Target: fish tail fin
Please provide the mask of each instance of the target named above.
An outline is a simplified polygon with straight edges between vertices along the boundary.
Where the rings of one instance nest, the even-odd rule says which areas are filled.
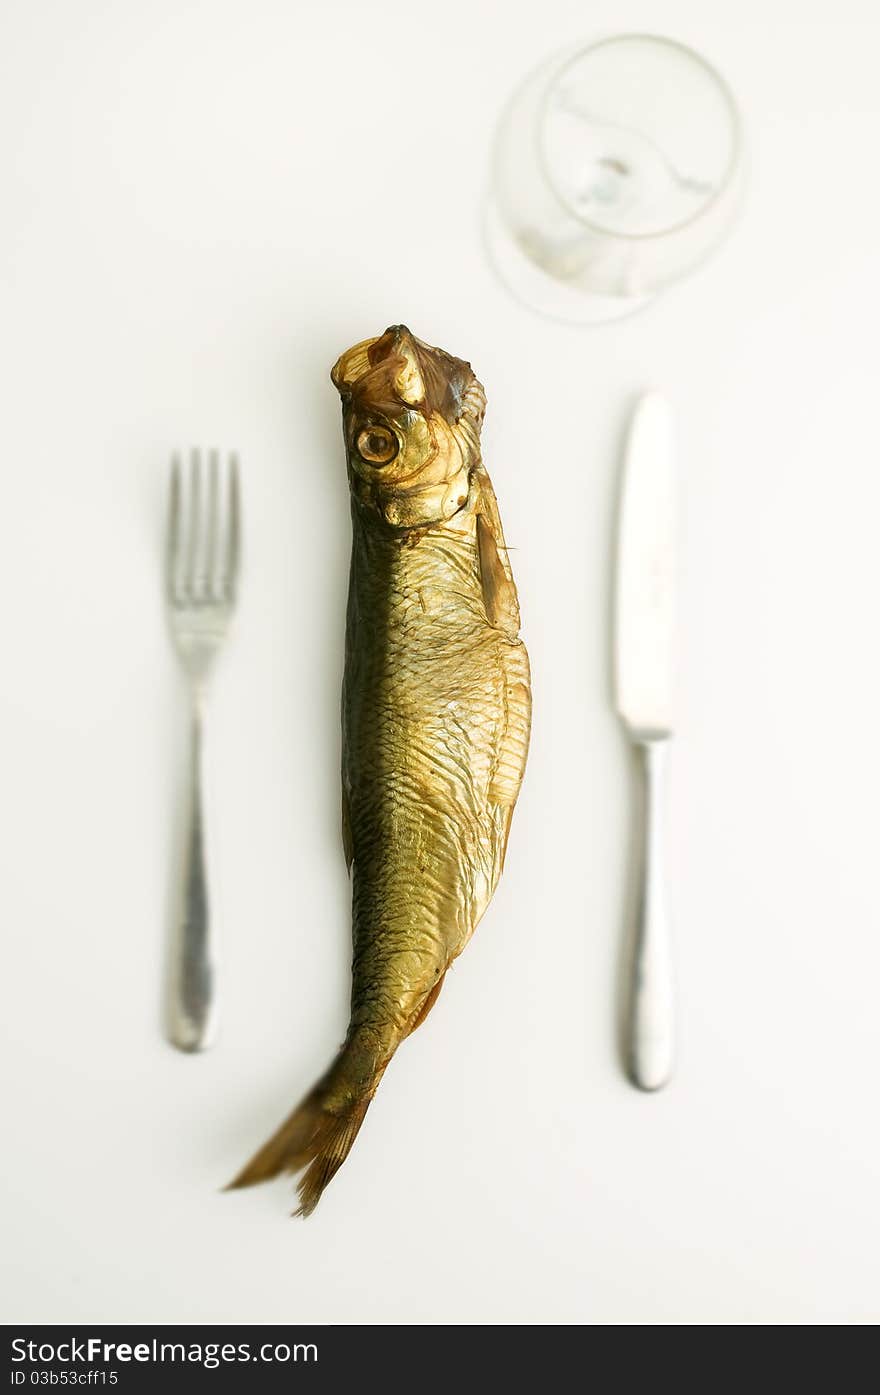
[[[229,1185],[229,1189],[251,1186],[274,1177],[283,1172],[293,1174],[307,1168],[298,1185],[300,1205],[293,1214],[307,1216],[313,1212],[324,1190],[345,1160],[355,1140],[384,1069],[376,1069],[372,1052],[367,1060],[355,1040],[348,1040],[331,1068],[268,1141]]]

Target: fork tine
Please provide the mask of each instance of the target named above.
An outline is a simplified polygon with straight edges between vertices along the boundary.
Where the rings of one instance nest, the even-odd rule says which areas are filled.
[[[191,599],[195,597],[203,526],[201,515],[201,457],[199,449],[192,449],[190,459],[189,520],[183,587],[185,594]]]
[[[216,566],[218,553],[220,520],[219,497],[219,452],[213,448],[208,454],[208,487],[206,533],[204,556],[204,585],[206,597],[213,599],[217,599],[216,576]]]
[[[181,468],[179,455],[175,452],[172,457],[169,493],[166,548],[166,583],[169,596],[173,598],[177,593],[179,583],[181,523]]]
[[[228,460],[228,517],[225,560],[223,571],[223,589],[230,600],[235,599],[240,557],[240,500],[239,465],[237,453],[230,453]]]

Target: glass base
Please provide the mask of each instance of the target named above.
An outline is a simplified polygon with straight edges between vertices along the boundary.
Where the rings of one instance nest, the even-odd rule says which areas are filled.
[[[580,326],[600,325],[615,321],[635,313],[655,300],[656,293],[638,297],[608,296],[587,292],[553,277],[529,258],[511,234],[491,194],[484,210],[484,237],[492,265],[505,286],[528,308],[546,317],[562,322]]]

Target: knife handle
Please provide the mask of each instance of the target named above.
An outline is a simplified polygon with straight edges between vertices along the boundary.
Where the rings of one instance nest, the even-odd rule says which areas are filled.
[[[665,1086],[672,1073],[674,1054],[674,1011],[670,933],[666,902],[662,830],[668,738],[646,739],[636,743],[642,778],[642,804],[638,843],[638,865],[626,1035],[627,1070],[634,1086],[651,1092]]]

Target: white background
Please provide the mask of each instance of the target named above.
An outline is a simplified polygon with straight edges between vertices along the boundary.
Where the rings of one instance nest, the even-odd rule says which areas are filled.
[[[3,1007],[5,1320],[593,1323],[860,1323],[880,1318],[878,746],[878,321],[880,317],[880,10],[869,0],[610,1],[289,4],[281,0],[17,0],[0,17],[2,506],[0,512]],[[218,1191],[325,1067],[344,1031],[348,988],[348,890],[338,836],[338,707],[349,527],[338,405],[327,371],[342,348],[395,322],[473,362],[489,393],[484,444],[512,547],[534,673],[534,743],[501,891],[429,1020],[390,1068],[349,1161],[310,1222],[292,1222],[289,1181],[230,1196]],[[529,315],[496,283],[480,245],[479,210],[491,129],[508,91],[539,56],[580,37],[648,28],[694,44],[727,74],[747,117],[753,169],[745,216],[716,262],[642,316],[599,331],[567,330]],[[679,1074],[666,1093],[644,1098],[622,1080],[614,1048],[614,1001],[630,799],[628,755],[607,698],[610,525],[621,423],[636,391],[664,386],[680,411],[683,500],[681,714],[669,814],[682,1021]],[[223,943],[223,1038],[209,1055],[186,1059],[162,1043],[158,1000],[185,707],[161,612],[160,563],[167,457],[190,442],[237,446],[244,457],[247,551],[238,627],[216,680],[209,727],[209,827],[214,901]]]

